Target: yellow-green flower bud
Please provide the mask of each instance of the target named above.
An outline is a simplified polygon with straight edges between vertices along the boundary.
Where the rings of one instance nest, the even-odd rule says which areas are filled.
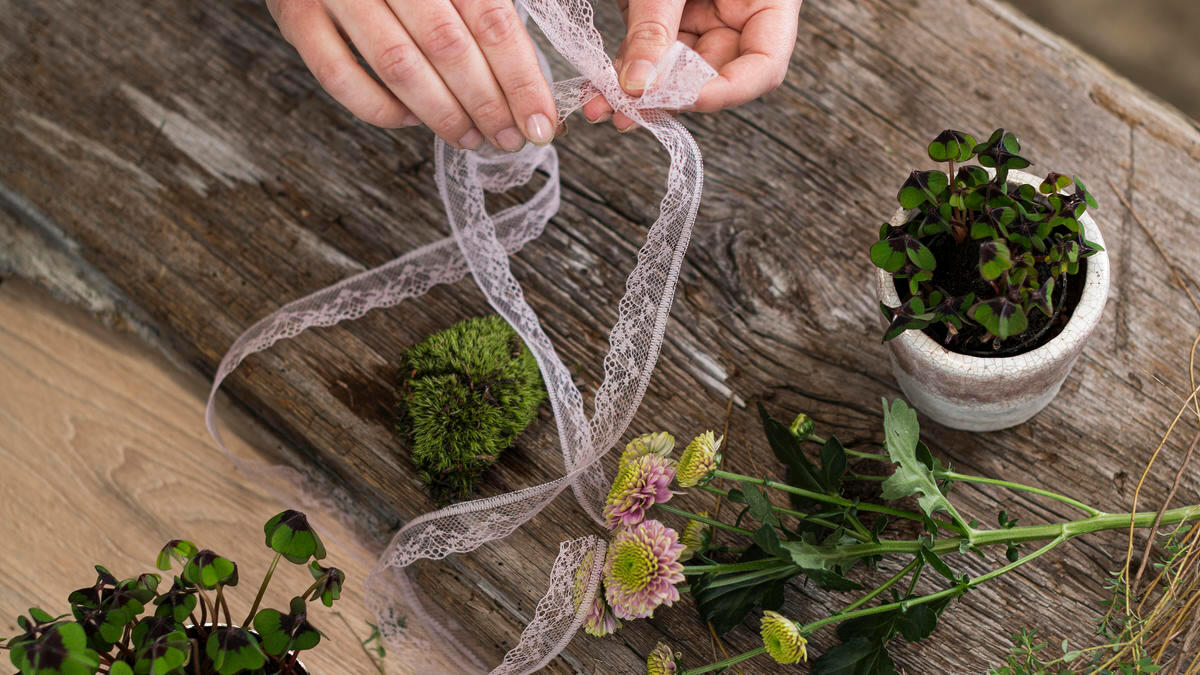
[[[684,561],[691,559],[697,551],[702,550],[707,547],[711,535],[710,526],[702,522],[694,520],[689,520],[680,534],[680,542],[685,546],[679,560]],[[702,511],[698,515],[708,518],[708,511]]]
[[[761,635],[766,652],[776,661],[781,664],[794,664],[807,659],[807,653],[806,649],[807,641],[800,633],[796,623],[776,612],[768,610],[764,612],[761,622]]]
[[[807,414],[800,413],[792,422],[789,428],[791,432],[798,440],[803,441],[812,436],[815,426],[813,421]]]
[[[712,431],[707,431],[694,438],[692,442],[685,448],[680,457],[676,472],[676,481],[680,487],[693,487],[699,485],[707,484],[720,461],[719,449],[724,437],[717,439]]]
[[[631,460],[647,454],[654,454],[665,458],[673,451],[675,440],[674,436],[667,432],[662,431],[644,434],[634,439],[627,444],[620,458],[620,464],[622,465]]]

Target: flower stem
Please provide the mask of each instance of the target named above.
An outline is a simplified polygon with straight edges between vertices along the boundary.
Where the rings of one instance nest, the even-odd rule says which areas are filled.
[[[754,532],[750,530],[731,525],[687,511],[661,503],[657,503],[652,507],[677,515],[736,533],[752,537],[754,536]]]
[[[742,482],[760,485],[807,498],[816,501],[847,507],[853,507],[863,511],[870,511],[923,522],[927,517],[916,512],[863,502],[857,503],[851,500],[838,496],[797,488],[787,484],[762,478],[758,478],[724,471],[719,469],[714,472],[714,477],[724,478]],[[954,523],[938,523],[953,530],[965,533],[958,524]]]
[[[1013,490],[1026,492],[1050,498],[1079,509],[1091,516],[1105,515],[1102,511],[1070,497],[1057,493],[1032,486],[1009,481],[965,474],[949,471],[935,471],[935,477],[963,482],[968,482],[999,486]]]
[[[917,557],[881,585],[861,597],[843,609],[842,612],[852,611],[865,604],[901,580],[921,562],[921,558]]]
[[[243,621],[243,625],[250,625],[253,618],[264,596],[265,592],[282,554],[277,552],[272,561],[263,579],[246,619]]]
[[[724,669],[732,665],[742,662],[766,652],[765,647],[759,647],[744,653],[727,658],[721,661],[697,668],[684,671],[680,675],[698,675]]]
[[[781,561],[775,558],[765,558],[765,559],[736,563],[725,563],[698,565],[685,565],[683,568],[685,575],[692,575],[703,574],[711,572],[729,572],[757,570],[770,567],[778,566]]]
[[[808,514],[803,512],[782,507],[772,504],[771,507],[773,511],[794,517],[798,519],[810,522],[835,530],[842,526],[829,520]],[[703,486],[699,489],[728,498],[729,491],[710,486]],[[859,532],[847,531],[847,533],[862,541],[870,541],[870,536]]]

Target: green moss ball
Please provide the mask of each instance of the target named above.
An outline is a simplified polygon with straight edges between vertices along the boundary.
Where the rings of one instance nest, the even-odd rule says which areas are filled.
[[[484,472],[536,417],[537,409],[547,396],[535,359],[514,330],[498,315],[465,320],[433,335],[405,352],[405,371],[410,377],[400,391],[400,421],[397,428],[411,441],[411,458],[421,477],[439,500],[467,497]]]

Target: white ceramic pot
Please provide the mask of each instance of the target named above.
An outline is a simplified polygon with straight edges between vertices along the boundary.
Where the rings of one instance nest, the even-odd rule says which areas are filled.
[[[1055,397],[1088,338],[1099,323],[1109,290],[1110,270],[1108,254],[1105,250],[1087,259],[1082,296],[1061,333],[1039,348],[1015,356],[994,358],[969,356],[950,351],[920,331],[910,330],[888,342],[894,374],[908,401],[925,415],[948,427],[972,431],[998,430],[1022,423],[1044,408]],[[888,307],[901,305],[891,273],[877,268],[877,297]],[[1080,219],[1086,239],[1104,246],[1103,237],[1090,214],[1086,212]],[[1009,171],[1009,182],[1040,185],[1042,178],[1025,172]],[[891,220],[892,226],[905,223],[911,213],[899,208]]]

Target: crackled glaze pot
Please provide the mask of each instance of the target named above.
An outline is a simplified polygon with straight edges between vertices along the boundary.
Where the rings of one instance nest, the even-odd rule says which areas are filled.
[[[948,427],[972,431],[998,430],[1022,423],[1044,408],[1057,394],[1089,337],[1100,321],[1109,290],[1110,269],[1108,254],[1105,250],[1087,259],[1082,278],[1084,285],[1082,295],[1067,324],[1059,334],[1041,347],[1015,356],[994,358],[974,357],[950,351],[920,331],[910,330],[888,342],[894,374],[908,401],[923,414]],[[901,305],[891,274],[877,267],[877,297],[888,307]],[[1089,212],[1080,217],[1086,239],[1104,246],[1103,237]],[[1009,182],[1039,185],[1043,178],[1020,171],[1009,171]],[[891,220],[892,225],[902,225],[911,213],[899,208]]]

